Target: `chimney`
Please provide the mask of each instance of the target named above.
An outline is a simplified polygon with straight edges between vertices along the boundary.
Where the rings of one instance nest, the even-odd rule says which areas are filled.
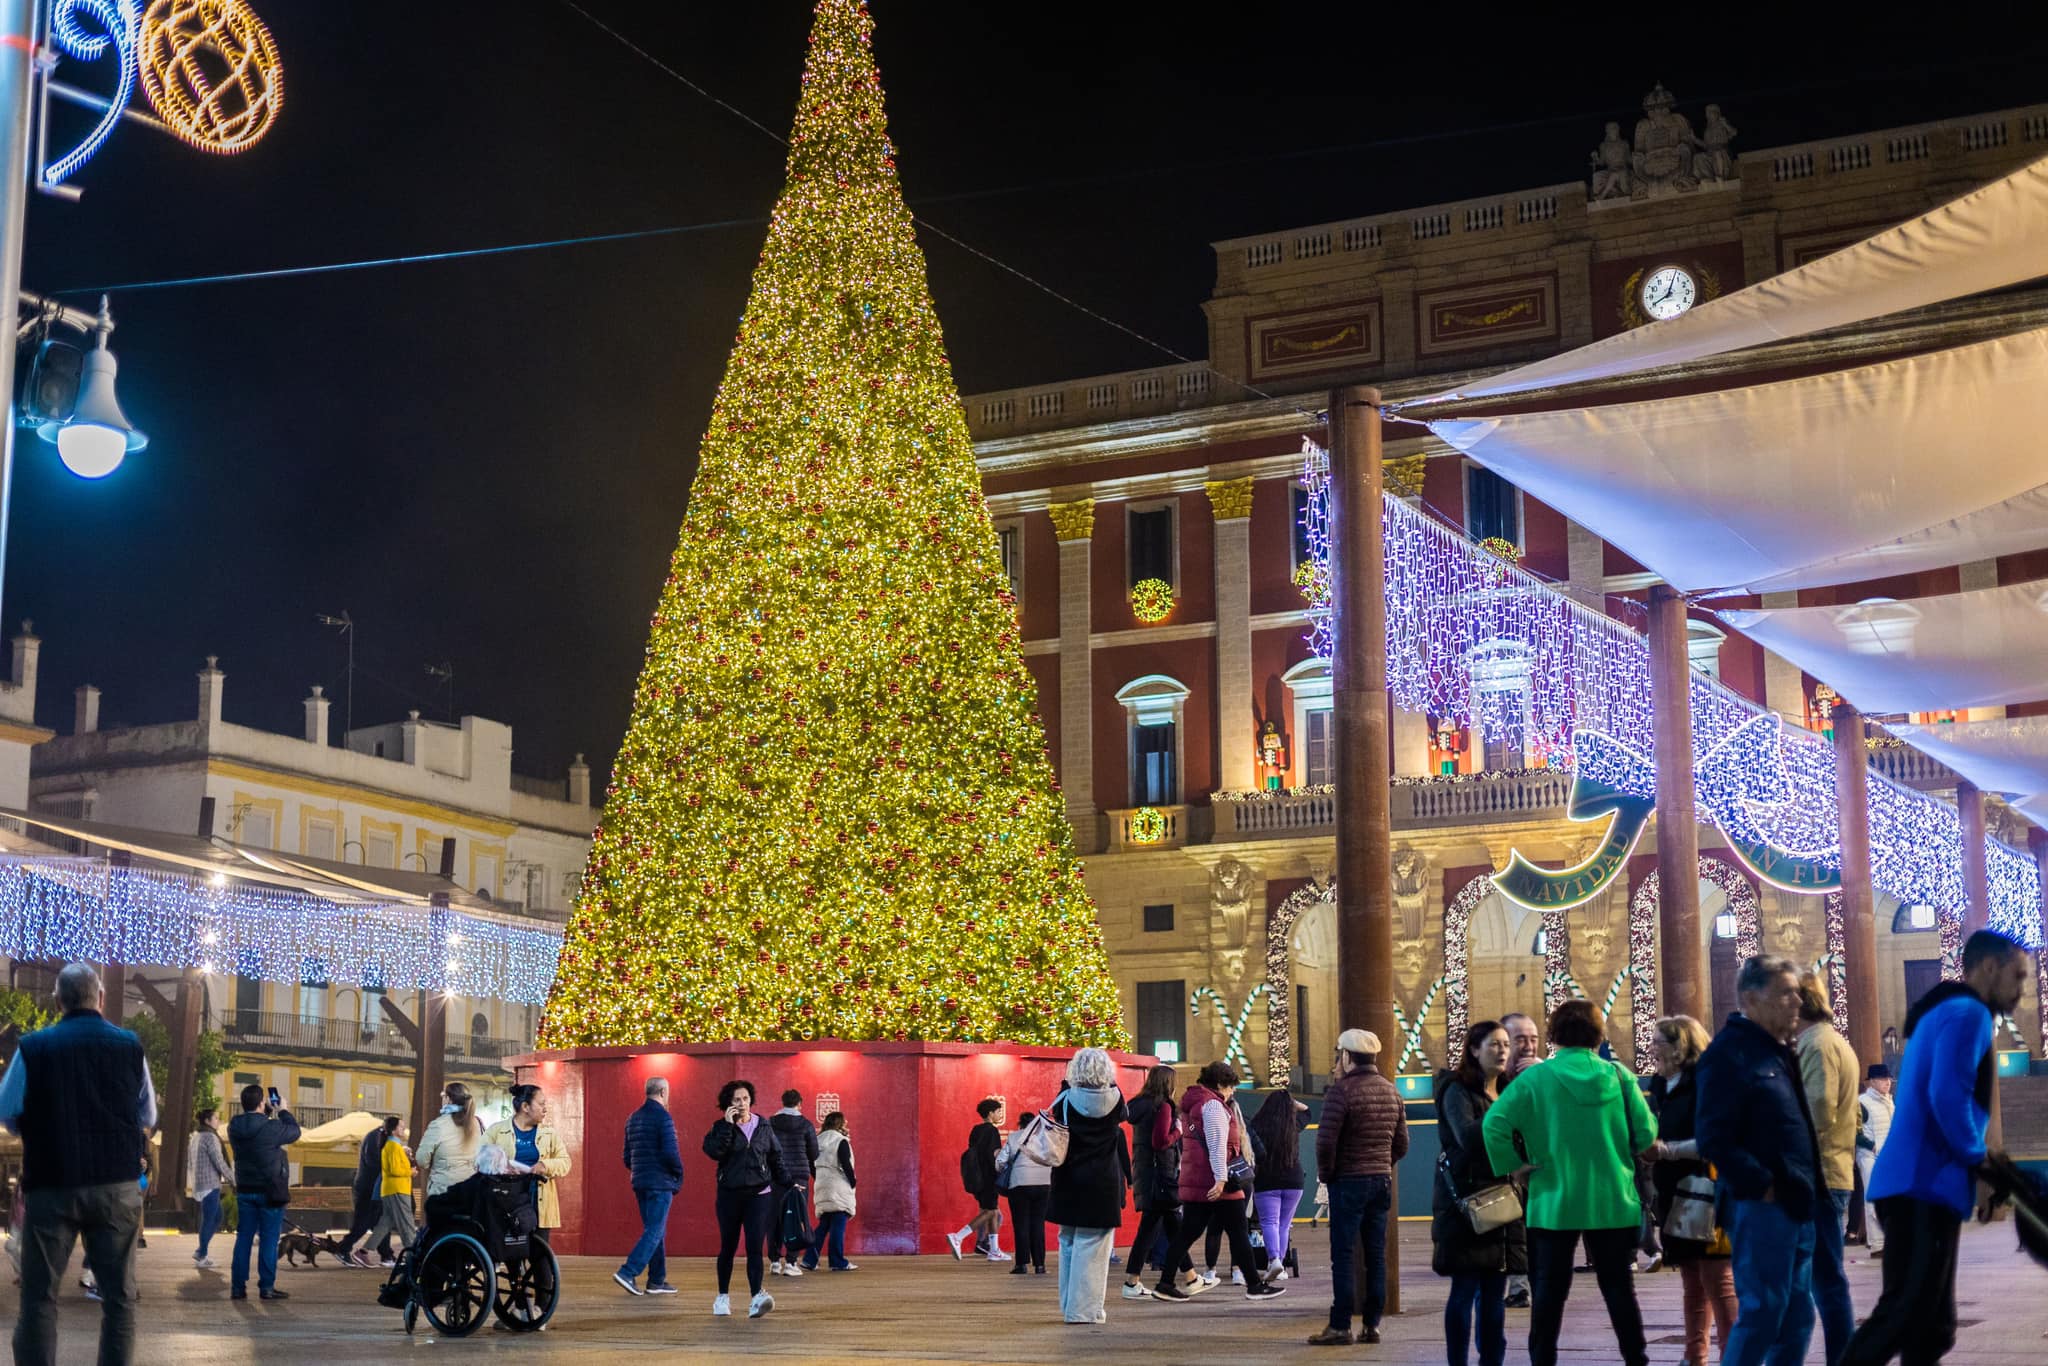
[[[101,690],[94,685],[86,684],[75,689],[74,734],[83,735],[98,731]]]
[[[425,762],[423,753],[419,744],[420,712],[415,709],[409,711],[407,720],[401,724],[402,734],[402,762],[417,765]]]
[[[568,770],[568,801],[573,804],[586,807],[590,806],[590,770],[583,753],[578,752]]]
[[[206,659],[206,667],[198,674],[199,686],[199,709],[198,718],[203,728],[222,724],[222,700],[225,674],[217,667],[217,656],[209,655]]]
[[[440,876],[445,879],[454,878],[457,839],[453,836],[443,837],[440,854]]]
[[[41,640],[33,634],[33,620],[23,620],[21,634],[13,638],[12,682],[32,700],[35,688]]]
[[[320,685],[313,685],[310,696],[303,700],[305,715],[305,739],[310,743],[323,747],[329,746],[329,715],[332,701],[324,696],[324,688]]]

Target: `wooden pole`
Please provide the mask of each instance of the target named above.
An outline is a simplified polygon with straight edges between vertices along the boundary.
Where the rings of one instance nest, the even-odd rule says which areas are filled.
[[[1365,385],[1334,389],[1329,402],[1334,623],[1333,695],[1337,816],[1337,867],[1340,1028],[1364,1027],[1382,1040],[1381,1066],[1392,1073],[1399,1035],[1394,1014],[1391,864],[1391,736],[1385,648],[1386,622],[1382,498],[1381,392]],[[1387,1217],[1387,1313],[1399,1313],[1398,1200]]]
[[[1667,1015],[1686,1015],[1710,1023],[1710,1001],[1706,990],[1700,922],[1698,830],[1695,789],[1686,603],[1682,595],[1666,584],[1650,588],[1648,633],[1654,725],[1654,758],[1656,769],[1656,842],[1659,876],[1659,973],[1662,989],[1662,1011]]]
[[[195,1061],[202,1022],[204,992],[203,977],[197,968],[187,968],[182,975],[177,988],[174,1008],[164,1022],[170,1038],[166,1093],[160,1100],[158,1126],[163,1137],[156,1187],[150,1192],[159,1208],[182,1208],[186,1154],[196,1109]]]
[[[1989,926],[1989,910],[1986,813],[1984,793],[1978,786],[1966,780],[1958,783],[1956,797],[1961,829],[1961,868],[1965,893],[1964,936]]]
[[[1849,1040],[1864,1068],[1883,1060],[1878,999],[1875,909],[1869,842],[1868,784],[1868,756],[1864,718],[1858,710],[1842,702],[1832,712],[1834,734],[1841,857],[1841,889]]]

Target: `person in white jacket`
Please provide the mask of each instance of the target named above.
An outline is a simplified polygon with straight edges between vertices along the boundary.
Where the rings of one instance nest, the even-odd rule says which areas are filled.
[[[856,1211],[856,1176],[846,1116],[836,1109],[826,1115],[818,1137],[818,1158],[813,1178],[814,1203],[819,1222],[801,1264],[806,1271],[817,1270],[819,1249],[828,1247],[828,1265],[833,1272],[855,1271],[858,1267],[845,1258],[845,1228]]]
[[[1894,1103],[1891,1093],[1893,1084],[1890,1068],[1884,1062],[1869,1066],[1865,1087],[1857,1101],[1861,1122],[1855,1145],[1856,1166],[1866,1193],[1878,1153],[1884,1146],[1893,1117]],[[1882,1257],[1884,1238],[1881,1223],[1866,1203],[1865,1229],[1868,1252],[1873,1259]]]
[[[1011,1212],[1016,1260],[1011,1275],[1045,1274],[1045,1226],[1053,1169],[1026,1149],[1026,1141],[1039,1123],[1037,1114],[1025,1112],[1019,1125],[996,1156],[999,1177],[1008,1172],[1006,1196]]]

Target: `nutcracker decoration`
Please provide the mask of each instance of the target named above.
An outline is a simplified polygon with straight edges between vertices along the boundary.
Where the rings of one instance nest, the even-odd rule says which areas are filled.
[[[1287,761],[1285,742],[1274,721],[1270,720],[1264,721],[1258,741],[1260,762],[1264,770],[1263,785],[1267,791],[1276,792],[1282,789]]]

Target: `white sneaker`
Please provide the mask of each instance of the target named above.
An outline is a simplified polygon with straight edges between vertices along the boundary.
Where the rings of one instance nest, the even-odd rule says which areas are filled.
[[[1213,1287],[1219,1284],[1220,1280],[1219,1276],[1212,1268],[1203,1272],[1199,1273],[1205,1285]]]
[[[1242,1271],[1234,1268],[1231,1274],[1230,1281],[1233,1285],[1244,1285],[1245,1281]]]
[[[946,1240],[951,1250],[953,1258],[958,1261],[963,1259],[962,1248],[963,1237],[957,1233],[950,1233],[946,1235]]]
[[[715,1296],[711,1312],[713,1316],[731,1316],[730,1295],[721,1293]]]
[[[790,1262],[785,1265],[781,1273],[787,1277],[801,1277],[804,1273],[801,1267],[796,1262]]]
[[[775,1307],[775,1302],[772,1296],[764,1291],[755,1295],[750,1302],[748,1318],[759,1318],[770,1312]]]
[[[1097,1324],[1103,1324],[1107,1322],[1106,1310],[1102,1309],[1095,1310],[1094,1321]]]
[[[992,1263],[1003,1263],[1015,1260],[1011,1255],[997,1249],[986,1254],[987,1260]]]
[[[1122,1288],[1121,1293],[1122,1298],[1129,1300],[1138,1300],[1152,1297],[1151,1291],[1141,1284],[1126,1283]]]
[[[210,1257],[194,1258],[194,1265],[196,1269],[209,1270],[214,1270],[218,1268],[218,1264]]]
[[[783,1274],[783,1264],[779,1261],[770,1262],[768,1269],[770,1275],[779,1275]]]
[[[1199,1273],[1195,1274],[1180,1283],[1179,1288],[1190,1297],[1203,1293],[1214,1283]]]
[[[1274,1281],[1284,1281],[1290,1279],[1290,1274],[1285,1266],[1281,1266],[1270,1279]]]

